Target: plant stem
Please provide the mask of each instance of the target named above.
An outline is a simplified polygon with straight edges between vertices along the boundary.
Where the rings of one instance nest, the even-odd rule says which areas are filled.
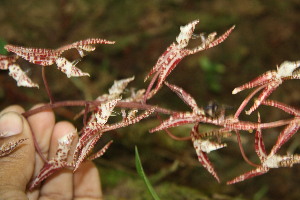
[[[259,167],[260,166],[250,161],[246,155],[244,151],[244,147],[243,149],[241,138],[240,135],[238,131],[236,131],[237,139],[240,150],[241,153],[244,160],[249,164],[255,167]]]
[[[157,78],[158,78],[159,72],[156,72],[156,73],[152,79],[150,83],[151,84],[149,84],[144,96],[143,103],[145,104],[147,100],[148,99],[152,97],[149,97],[149,95],[154,84]]]
[[[54,103],[54,99],[52,95],[47,81],[45,73],[45,66],[42,66],[42,77],[46,91],[50,100],[50,104],[53,104]]]
[[[240,106],[236,112],[234,116],[234,118],[238,118],[240,114],[244,109],[245,107],[255,94],[265,87],[267,86],[265,85],[259,87],[258,88],[248,95],[244,101],[242,102]]]
[[[94,101],[76,100],[66,100],[68,101],[63,101],[46,104],[42,106],[35,109],[29,110],[21,114],[25,117],[28,117],[35,114],[48,109],[52,109],[60,107],[67,107],[86,106],[86,104],[97,106],[102,104],[104,102],[100,101]],[[125,102],[119,101],[116,106],[118,107],[127,108],[134,109],[132,108],[143,110],[147,110],[153,108],[155,108],[155,112],[157,112],[165,114],[172,114],[178,111],[174,111],[163,108],[158,107],[153,105],[143,104],[135,102]]]
[[[191,137],[190,136],[184,137],[180,137],[176,136],[168,129],[164,129],[164,130],[169,136],[170,137],[175,140],[180,141],[184,141],[191,140]],[[157,117],[159,120],[161,124],[163,121],[157,112]]]

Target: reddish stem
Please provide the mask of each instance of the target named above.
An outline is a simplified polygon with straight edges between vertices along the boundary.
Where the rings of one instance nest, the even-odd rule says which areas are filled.
[[[30,127],[31,131],[34,144],[36,150],[38,154],[44,162],[45,163],[49,162],[48,161],[45,157],[40,148],[34,133],[31,127],[30,125]]]
[[[60,107],[77,106],[84,106],[87,104],[93,105],[96,106],[100,105],[104,102],[100,101],[94,101],[76,100],[72,100],[68,101],[63,101],[52,103],[54,104],[49,103],[35,109],[29,110],[21,114],[25,117],[28,117],[35,114],[43,111],[48,109],[52,109]],[[161,108],[156,106],[144,104],[133,102],[123,102],[121,101],[117,103],[116,107],[128,108],[132,109],[133,108],[143,110],[147,110],[153,108],[155,108],[155,112],[163,113],[164,114],[172,114],[178,111],[167,110],[169,109]]]
[[[260,167],[260,165],[258,165],[249,160],[244,151],[244,148],[243,148],[240,135],[238,131],[236,131],[237,139],[240,150],[241,153],[244,160],[249,164],[255,167]]]
[[[254,95],[259,92],[259,91],[265,87],[267,86],[265,85],[259,87],[258,88],[248,95],[245,99],[241,104],[237,111],[236,112],[234,116],[234,118],[238,118],[241,113],[245,107]]]
[[[173,134],[172,133],[172,132],[167,129],[164,129],[165,132],[173,139],[179,141],[184,141],[191,140],[191,137],[190,136],[184,137],[178,137]],[[162,122],[162,120],[158,113],[156,114],[158,115],[156,115],[160,122],[161,124]]]
[[[83,121],[84,128],[86,126],[87,120],[87,115],[89,111],[90,104],[88,103],[87,102],[85,107]]]
[[[42,77],[46,91],[50,100],[50,104],[53,104],[54,103],[54,99],[52,95],[47,81],[45,73],[45,66],[42,66]]]
[[[143,102],[141,102],[145,104],[148,98],[148,96],[151,91],[151,89],[152,89],[155,82],[159,74],[159,72],[156,72],[156,73],[152,79],[151,80],[150,84],[149,84],[144,96]]]
[[[291,106],[285,104],[277,101],[271,100],[266,100],[262,102],[262,105],[272,106],[280,109],[283,110],[283,111],[295,116],[299,116],[300,114],[300,110]]]
[[[259,127],[262,129],[274,128],[276,127],[283,126],[290,123],[294,120],[296,119],[287,119],[285,120],[280,120],[272,122],[267,123],[263,123],[259,124]],[[300,124],[300,119],[298,121]]]

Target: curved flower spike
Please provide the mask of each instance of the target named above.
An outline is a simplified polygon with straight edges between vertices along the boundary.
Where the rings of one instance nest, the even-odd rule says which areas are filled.
[[[67,60],[67,59],[61,56],[63,52],[74,48],[78,50],[78,51],[82,58],[84,55],[84,51],[95,51],[95,47],[92,45],[99,44],[114,44],[114,41],[109,41],[104,39],[96,38],[92,38],[83,40],[67,45],[61,47],[57,49],[32,48],[30,48],[12,45],[6,45],[5,48],[6,50],[14,53],[26,60],[33,63],[38,65],[47,66],[51,65],[55,63],[57,64],[59,69],[66,74],[69,78],[72,76],[87,76],[89,73],[83,73],[80,69],[76,68],[74,63]]]
[[[198,131],[198,128],[199,124],[197,123],[193,128],[191,132],[192,141],[198,157],[199,162],[201,163],[203,167],[207,169],[209,173],[210,173],[215,177],[218,182],[220,182],[220,180],[211,163],[208,158],[207,154],[214,150],[220,149],[221,148],[226,147],[226,144],[221,144],[202,139]]]
[[[145,78],[144,81],[146,81],[152,74],[156,73],[159,75],[153,77],[153,79],[149,85],[146,93],[145,100],[150,98],[157,93],[157,91],[161,88],[164,81],[167,77],[182,59],[188,55],[194,54],[196,53],[213,47],[224,41],[227,38],[234,28],[234,26],[232,27],[222,35],[215,40],[216,32],[209,34],[208,38],[203,41],[203,37],[201,37],[202,41],[200,45],[195,48],[191,49],[184,48],[187,46],[190,39],[193,38],[193,34],[196,24],[199,23],[199,20],[195,20],[184,26],[180,27],[180,33],[176,39],[177,43],[172,43],[167,49],[159,58],[157,62]],[[157,78],[157,82],[155,88],[151,90],[154,82],[155,82]]]
[[[58,67],[59,70],[66,74],[68,78],[73,77],[85,76],[89,76],[89,74],[87,73],[82,72],[79,68],[75,67],[75,63],[69,61],[65,58],[64,57],[60,57],[56,59],[56,63]],[[77,61],[76,64],[78,63]]]
[[[38,84],[34,83],[20,67],[20,66],[16,64],[11,64],[13,65],[9,65],[8,70],[9,68],[9,75],[14,78],[17,82],[17,86],[32,87],[39,87]]]
[[[169,84],[169,83],[165,81],[165,85],[166,85],[174,92],[188,105],[192,108],[193,112],[198,114],[205,115],[205,111],[204,110],[199,108],[195,100],[191,95],[186,92],[181,88],[175,85]]]
[[[15,55],[11,56],[0,55],[0,70],[9,70],[9,75],[13,77],[17,82],[17,86],[32,87],[39,87],[38,84],[32,82],[32,81],[27,75],[20,67],[19,65],[15,63],[18,58],[19,57]]]
[[[284,137],[287,138],[286,133],[285,135],[286,130],[292,131],[293,129],[289,126],[282,132],[280,137],[279,140],[273,148],[270,154],[268,155],[267,155],[264,144],[261,130],[262,129],[258,128],[255,134],[255,150],[261,162],[261,165],[257,167],[257,168],[239,176],[230,181],[227,182],[227,184],[232,184],[243,181],[250,178],[267,173],[271,168],[287,167],[291,167],[295,164],[299,164],[300,162],[300,155],[288,155],[280,156],[282,155],[277,155],[276,152],[282,144]],[[260,122],[260,115],[258,121]]]
[[[270,156],[276,154],[277,152],[281,147],[284,144],[295,134],[296,134],[300,127],[299,117],[297,117],[289,124],[288,124],[280,134],[276,142],[276,143],[271,150],[270,155]]]
[[[300,110],[296,108],[285,104],[277,101],[271,100],[266,100],[262,102],[263,105],[272,106],[280,109],[287,113],[295,116],[296,117],[300,117]]]
[[[232,180],[227,182],[227,184],[234,184],[245,180],[253,177],[261,175],[266,173],[272,168],[287,167],[291,167],[295,164],[299,164],[300,162],[300,155],[286,155],[282,156],[278,155],[274,155],[270,157],[268,157],[264,160],[260,166],[255,169],[248,172],[237,177]]]
[[[8,70],[8,69],[10,65],[15,63],[18,58],[19,57],[15,55],[11,56],[0,55],[0,69],[3,70]]]
[[[111,100],[116,98],[120,98],[121,94],[122,94],[129,83],[134,80],[135,76],[128,78],[125,79],[115,80],[113,84],[108,91],[109,92],[108,94],[104,94],[96,98],[96,100],[100,101],[104,101]]]
[[[26,140],[28,139],[26,138],[22,138],[24,139],[21,139],[15,142],[4,143],[4,144],[0,146],[0,157],[1,157],[5,156],[9,154],[17,148],[20,144]]]
[[[130,82],[134,80],[134,76],[129,78],[119,80],[115,80],[113,84],[108,91],[108,94],[106,93],[96,98],[96,101],[107,101],[120,98],[125,89]],[[137,95],[136,97],[134,96],[129,97],[129,100],[134,101],[140,99],[143,94],[143,92],[140,94],[135,94]],[[85,110],[80,111],[75,117],[75,119],[82,115],[83,115]],[[127,99],[126,99],[122,101],[127,101]],[[92,111],[95,108],[91,108]]]
[[[76,132],[71,132],[71,133],[64,136],[58,140],[58,146],[55,157],[50,160],[46,163],[45,163],[43,167],[38,174],[31,183],[28,190],[32,190],[44,180],[50,176],[58,170],[59,170],[66,167],[72,167],[72,165],[67,162],[67,160],[72,143],[75,136]]]
[[[300,67],[300,61],[291,62],[289,61],[284,61],[277,70],[275,70],[269,71],[256,78],[249,82],[239,87],[235,88],[232,92],[232,94],[235,94],[243,90],[253,88],[257,86],[264,86],[264,90],[262,92],[259,96],[257,100],[255,100],[254,105],[245,113],[249,115],[260,106],[263,101],[267,99],[272,92],[285,80],[290,79],[300,79],[299,75],[295,75],[292,73]]]
[[[185,48],[188,44],[190,39],[192,38],[195,27],[199,22],[199,20],[194,20],[188,24],[180,27],[180,33],[176,38],[176,40],[180,49]]]
[[[7,51],[12,52],[26,60],[32,63],[44,66],[52,65],[59,56],[61,54],[52,49],[30,48],[12,45],[7,45],[4,47]]]
[[[135,116],[136,110],[131,111],[127,116],[124,112],[123,121],[112,124],[106,124],[108,118],[113,110],[114,107],[118,100],[112,100],[102,105],[102,109],[98,111],[90,121],[86,127],[82,130],[82,134],[77,145],[73,156],[74,170],[75,171],[85,159],[95,159],[103,155],[113,141],[111,141],[108,143],[98,152],[90,156],[89,155],[91,151],[97,142],[102,136],[106,132],[130,125],[138,122],[143,119],[147,117],[155,111],[155,108],[148,110],[137,116]]]

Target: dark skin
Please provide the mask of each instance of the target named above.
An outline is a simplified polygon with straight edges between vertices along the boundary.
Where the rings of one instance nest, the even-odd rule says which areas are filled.
[[[0,199],[9,200],[17,199],[19,200],[28,199],[32,200],[61,199],[66,200],[70,199],[81,200],[91,200],[102,199],[102,194],[99,174],[97,169],[92,162],[86,162],[73,174],[71,170],[65,169],[59,171],[44,181],[40,187],[30,192],[26,188],[31,179],[36,176],[43,165],[43,161],[35,150],[31,130],[34,132],[37,141],[45,157],[49,159],[54,156],[57,148],[57,140],[63,136],[75,130],[74,126],[70,123],[65,121],[55,123],[55,117],[53,111],[44,111],[29,117],[27,121],[21,114],[25,111],[21,106],[10,106],[0,112],[0,130],[5,130],[11,127],[19,132],[18,134],[11,136],[0,138],[0,145],[7,142],[14,141],[23,138],[29,138],[10,154],[0,158]],[[19,123],[21,129],[15,129]]]

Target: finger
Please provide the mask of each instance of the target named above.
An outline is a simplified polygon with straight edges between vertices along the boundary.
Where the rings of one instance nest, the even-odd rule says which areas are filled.
[[[0,158],[0,164],[1,168],[0,173],[0,193],[1,199],[27,199],[25,192],[26,186],[30,179],[33,173],[34,167],[34,153],[35,151],[30,129],[30,128],[26,120],[19,114],[25,111],[21,107],[17,106],[11,106],[2,111],[0,115],[0,121],[1,131],[5,130],[5,131],[11,133],[8,135],[15,135],[13,136],[7,137],[0,140],[1,144],[6,144],[10,142],[15,142],[21,139],[28,138],[24,142],[19,145],[16,149],[9,154],[5,156]],[[21,132],[17,134],[11,134],[14,132],[16,133],[16,130]]]
[[[41,189],[40,195],[41,195],[40,199],[63,199],[65,200],[72,199],[73,195],[73,174],[71,170],[69,169],[63,169],[58,171],[47,179]],[[55,156],[57,150],[58,144],[58,139],[59,139],[65,135],[75,131],[75,129],[73,125],[68,122],[60,122],[56,124],[54,128],[53,133],[51,140],[51,145],[49,151],[49,159],[50,159]]]
[[[14,105],[10,106],[1,111],[0,115],[1,114],[5,112],[12,111],[10,112],[15,112],[20,114],[24,112],[25,111],[21,106],[17,105]]]
[[[28,121],[37,143],[43,156],[43,157],[47,159],[48,155],[51,137],[53,130],[55,122],[55,118],[54,114],[52,110],[46,110],[48,111],[43,111],[29,117],[28,116]],[[44,160],[42,158],[39,154],[40,153],[36,153],[35,156],[35,168],[33,177],[37,176],[44,164]],[[28,195],[29,199],[34,200],[38,199],[39,193],[39,188],[27,192],[27,197]],[[37,108],[43,105],[41,104],[35,106],[31,109],[33,109]]]
[[[87,162],[83,162],[77,171],[75,172],[74,177],[74,200],[101,200],[102,198],[102,194],[100,178],[98,170],[92,161],[88,161]]]

